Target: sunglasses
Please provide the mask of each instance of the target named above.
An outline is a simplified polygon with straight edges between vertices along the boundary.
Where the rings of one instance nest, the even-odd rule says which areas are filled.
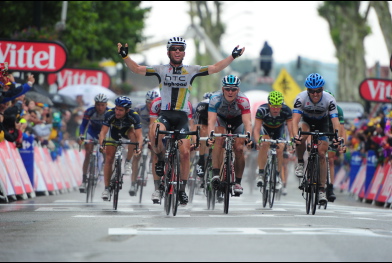
[[[171,46],[169,49],[169,51],[175,51],[179,50],[181,52],[185,51],[185,47],[181,46],[183,47],[179,47]]]
[[[224,88],[225,91],[230,91],[234,92],[238,90],[238,88]]]
[[[280,105],[270,105],[269,103],[269,107],[275,109],[280,109],[283,107]]]
[[[322,89],[312,90],[314,89],[308,89],[308,93],[312,94],[316,93],[320,93],[324,90]]]

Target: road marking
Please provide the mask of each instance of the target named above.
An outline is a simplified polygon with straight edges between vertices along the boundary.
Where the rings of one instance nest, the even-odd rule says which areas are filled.
[[[165,236],[170,235],[207,235],[205,236],[218,235],[329,235],[352,236],[379,237],[385,237],[392,238],[392,236],[381,235],[373,232],[372,230],[366,229],[357,229],[335,228],[142,228],[138,229],[134,228],[108,228],[108,235],[161,235]]]

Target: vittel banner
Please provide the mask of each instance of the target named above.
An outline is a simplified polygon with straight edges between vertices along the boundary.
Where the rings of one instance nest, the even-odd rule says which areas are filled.
[[[359,89],[360,89],[360,94],[363,99],[369,101],[378,102],[382,102],[387,103],[391,101],[392,93],[392,80],[384,79],[372,78],[368,78],[361,82]]]
[[[8,40],[0,40],[0,62],[8,62],[9,70],[22,71],[34,71],[52,73],[60,71],[65,66],[67,59],[67,50],[61,43],[44,41],[30,41]]]
[[[54,74],[49,74],[47,78],[48,85],[53,85],[57,86],[57,90],[60,90],[67,86],[85,84],[98,85],[109,88],[110,86],[110,76],[106,72],[102,70],[86,69],[65,68],[62,70]]]

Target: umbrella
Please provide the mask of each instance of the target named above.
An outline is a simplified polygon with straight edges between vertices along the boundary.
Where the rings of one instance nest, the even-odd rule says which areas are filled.
[[[75,99],[69,96],[57,93],[55,94],[51,94],[50,97],[54,105],[54,106],[59,107],[63,106],[68,107],[77,107],[79,106]]]
[[[114,92],[107,88],[103,86],[97,85],[83,84],[79,84],[81,85],[75,85],[67,86],[62,89],[58,92],[60,94],[67,95],[71,97],[77,99],[75,98],[79,95],[83,95],[83,99],[86,104],[90,104],[94,103],[94,97],[98,94],[102,93],[106,95],[109,99],[113,99],[117,96]]]
[[[36,102],[49,105],[49,106],[53,106],[54,105],[51,99],[48,97],[38,92],[34,91],[29,91],[24,95],[28,98]]]

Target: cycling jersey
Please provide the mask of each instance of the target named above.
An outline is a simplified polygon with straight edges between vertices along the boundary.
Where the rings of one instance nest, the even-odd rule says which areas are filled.
[[[110,134],[109,136],[110,138],[115,140],[119,140],[120,138],[119,133],[120,135],[125,138],[129,138],[127,136],[128,131],[130,128],[139,129],[141,128],[140,117],[132,108],[122,119],[116,119],[115,116],[115,108],[112,108],[106,112],[104,122],[103,120],[103,125],[104,125],[110,128],[109,130]]]
[[[158,118],[161,112],[161,109],[162,101],[161,97],[157,97],[159,98],[154,99],[151,104],[150,114],[149,117],[154,118]],[[193,117],[193,113],[192,109],[193,109],[192,105],[190,101],[188,101],[188,112],[187,110],[188,116],[188,120],[191,120]]]
[[[199,76],[208,76],[208,66],[190,65],[182,65],[178,67],[174,67],[171,64],[161,65],[148,66],[146,70],[146,76],[156,76],[158,79],[160,91],[162,98],[161,110],[172,110],[189,112],[189,104],[187,103],[189,99],[189,95],[192,88],[192,84],[195,78]]]
[[[146,104],[141,104],[134,107],[134,111],[137,112],[140,118],[140,120],[142,128],[142,132],[143,134],[147,134],[149,130],[150,118],[150,112],[148,109]]]
[[[268,135],[273,139],[284,139],[285,126],[284,123],[292,120],[292,111],[287,105],[283,104],[282,108],[279,115],[275,117],[271,116],[270,111],[269,105],[267,103],[259,106],[256,113],[256,119],[262,120],[262,129],[259,134]]]
[[[250,113],[250,105],[249,100],[243,92],[239,92],[236,99],[232,102],[228,102],[224,97],[223,93],[220,91],[213,93],[210,99],[208,110],[210,112],[215,112],[220,117],[224,119],[230,119],[246,114]]]
[[[96,109],[95,106],[93,106],[85,110],[83,120],[81,126],[80,124],[79,133],[80,135],[84,135],[86,130],[87,125],[88,125],[87,134],[94,138],[98,139],[98,136],[101,130],[102,125],[105,117],[105,113],[110,109],[107,107],[104,114],[98,114]]]
[[[344,124],[345,123],[344,118],[344,116],[342,108],[338,105],[337,106],[338,114],[339,122],[340,124]],[[333,128],[333,124],[332,123],[331,118],[329,118],[329,121],[328,121],[331,133],[332,132],[334,132]]]
[[[303,91],[296,97],[294,105],[293,113],[297,113],[301,114],[304,118],[314,120],[319,120],[329,117],[333,118],[338,117],[338,113],[336,105],[336,101],[334,97],[330,94],[324,91],[323,91],[322,95],[320,99],[317,103],[313,103],[309,96],[307,91]]]
[[[208,125],[208,115],[209,99],[206,99],[202,101],[196,106],[196,112],[195,110],[194,118],[195,124],[206,125]]]

